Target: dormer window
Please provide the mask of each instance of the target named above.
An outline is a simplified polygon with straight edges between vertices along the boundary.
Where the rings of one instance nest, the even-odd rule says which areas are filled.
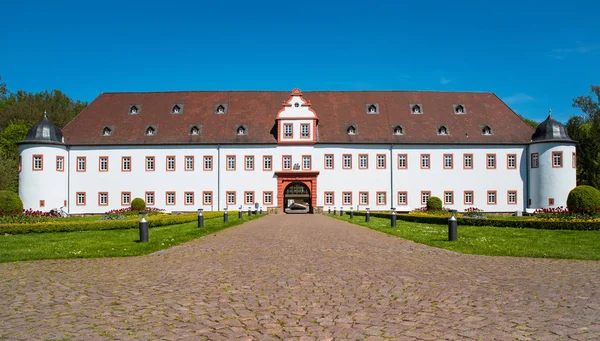
[[[226,114],[227,112],[227,108],[228,108],[227,104],[223,104],[221,103],[216,105],[214,111],[215,114]]]
[[[465,114],[466,112],[466,110],[464,106],[460,104],[454,106],[454,110],[456,114]]]
[[[379,112],[377,104],[367,104],[367,113],[370,114],[378,114]]]
[[[403,135],[403,130],[402,126],[396,126],[394,129],[394,135]]]
[[[137,105],[131,105],[129,110],[129,114],[130,114],[134,115],[139,113],[140,109],[141,108]]]
[[[145,135],[148,136],[154,136],[156,133],[156,128],[152,126],[148,126],[145,131]]]
[[[109,127],[104,127],[102,131],[102,136],[111,136],[112,134],[112,129]]]
[[[448,130],[445,126],[441,126],[438,130],[438,135],[448,135]]]
[[[492,135],[492,131],[490,127],[488,126],[484,126],[482,129],[482,135]]]
[[[356,133],[356,128],[352,125],[348,127],[347,130],[348,135],[355,135]]]
[[[418,104],[413,104],[411,108],[411,113],[414,114],[422,114],[422,109],[420,105]]]
[[[239,126],[236,131],[236,134],[239,135],[246,135],[246,128],[243,126]]]
[[[178,104],[174,104],[171,110],[172,115],[173,114],[178,114],[182,113],[183,107],[183,105]]]
[[[199,135],[200,130],[199,129],[197,126],[193,126],[190,131],[190,135]]]

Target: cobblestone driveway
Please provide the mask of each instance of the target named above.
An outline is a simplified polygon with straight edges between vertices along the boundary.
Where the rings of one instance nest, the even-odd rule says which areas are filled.
[[[359,340],[568,340],[600,340],[600,262],[494,257],[462,255],[428,247],[318,215],[291,216],[277,215],[257,220],[156,254],[142,257],[110,259],[57,260],[0,264],[0,339],[15,340],[139,340]]]

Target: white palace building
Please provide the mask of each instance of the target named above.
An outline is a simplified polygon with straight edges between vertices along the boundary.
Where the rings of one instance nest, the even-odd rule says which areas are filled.
[[[440,197],[445,207],[461,211],[474,206],[487,212],[514,212],[535,208],[564,206],[570,190],[576,186],[575,142],[568,137],[563,126],[550,116],[535,131],[493,93],[406,91],[325,91],[303,92],[295,88],[291,93],[272,91],[201,91],[134,93],[102,93],[61,131],[46,116],[31,129],[19,146],[20,156],[19,194],[26,208],[41,210],[63,207],[71,214],[100,213],[129,206],[133,198],[142,197],[149,206],[175,211],[239,209],[257,205],[270,211],[285,212],[293,202],[308,205],[311,212],[336,208],[408,211],[424,206],[430,196]]]

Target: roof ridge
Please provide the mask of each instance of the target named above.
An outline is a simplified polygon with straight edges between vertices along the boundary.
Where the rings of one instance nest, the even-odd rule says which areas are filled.
[[[432,90],[409,90],[387,89],[385,90],[303,90],[302,93],[373,93],[377,92],[382,93],[404,93],[408,92],[425,93],[445,93],[458,94],[462,93],[469,94],[494,94],[493,92],[487,91],[458,91],[450,90],[452,91]],[[244,92],[251,93],[255,92],[272,93],[290,93],[290,90],[249,90],[176,90],[154,91],[115,91],[101,92],[101,94],[148,94],[171,93],[216,93],[220,92],[223,93]]]

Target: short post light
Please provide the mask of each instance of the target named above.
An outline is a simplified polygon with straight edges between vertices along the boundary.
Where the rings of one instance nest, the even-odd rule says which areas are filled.
[[[263,210],[262,205],[259,210],[259,214],[262,214]]]
[[[328,210],[328,214],[331,214],[331,207],[329,207]]]
[[[203,228],[204,226],[204,222],[203,209],[201,208],[199,209],[198,210],[198,228]]]
[[[224,212],[223,219],[224,223],[228,223],[228,211],[227,207],[224,208]]]
[[[396,227],[396,218],[397,220],[396,212],[396,208],[392,207],[391,218],[391,227]]]
[[[344,215],[343,208],[344,207],[340,207],[340,216],[343,216]]]
[[[350,207],[350,219],[353,219],[354,218],[354,214],[353,209],[354,208]]]
[[[250,216],[251,216],[251,206],[248,207],[247,215]]]
[[[337,214],[337,210],[335,206],[333,212],[333,215],[336,215]]]
[[[367,206],[366,211],[365,218],[365,222],[369,222],[370,220],[370,210]]]
[[[139,222],[139,226],[140,242],[143,243],[147,243],[149,238],[148,225],[148,221],[146,218],[147,211],[141,211],[138,213],[142,216]]]
[[[451,241],[457,241],[457,220],[455,216],[457,210],[453,209],[448,211],[451,213],[451,217],[448,220],[448,240]]]
[[[242,205],[240,205],[238,211],[238,219],[242,219]]]

